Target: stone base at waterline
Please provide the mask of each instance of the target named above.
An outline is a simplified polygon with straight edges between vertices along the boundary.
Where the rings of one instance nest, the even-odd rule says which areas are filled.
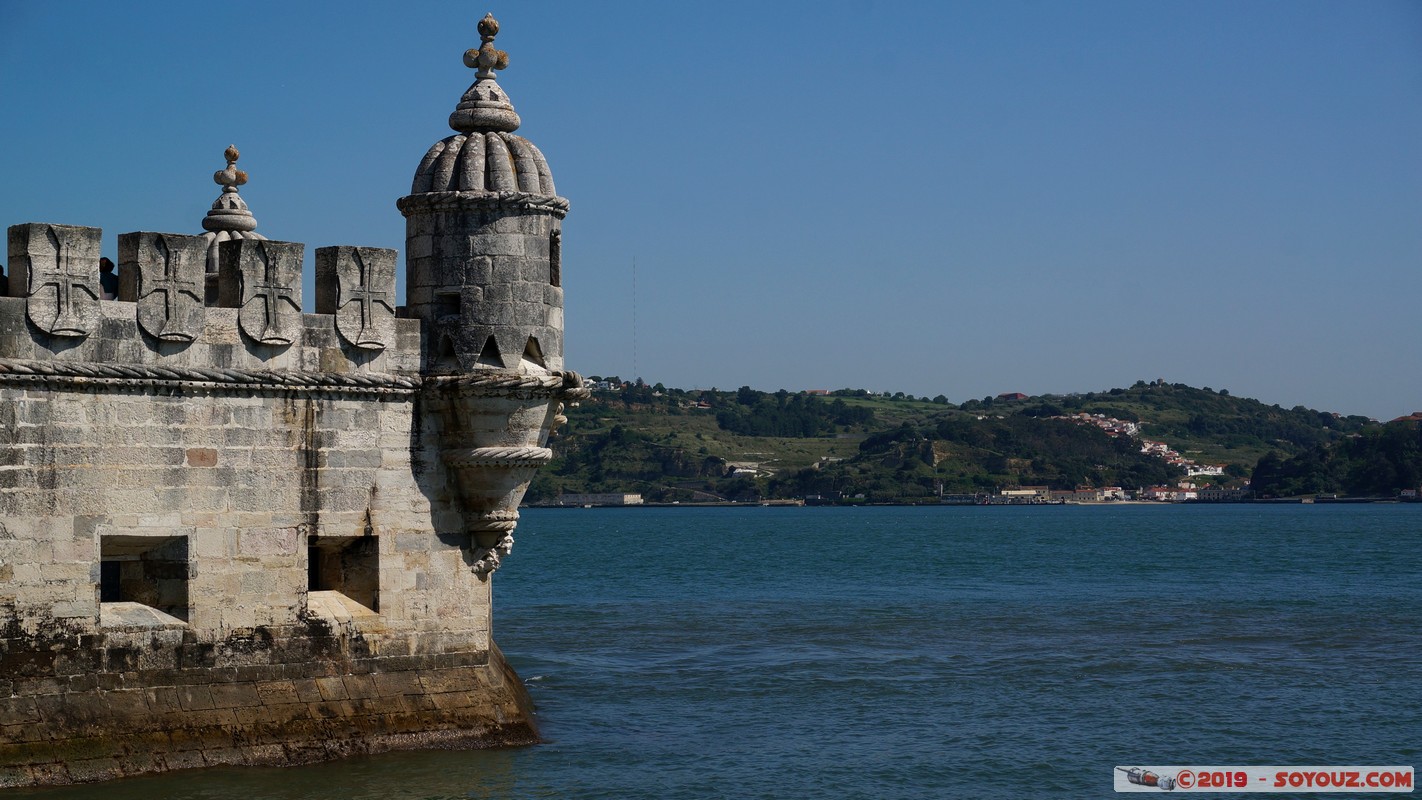
[[[14,679],[28,691],[0,699],[0,787],[70,784],[217,765],[293,765],[396,750],[465,749],[533,744],[539,741],[530,699],[520,679],[492,643],[487,651],[415,656],[357,657],[341,662],[254,664],[214,669],[180,668]],[[19,660],[53,656],[11,651],[0,657],[14,667]]]

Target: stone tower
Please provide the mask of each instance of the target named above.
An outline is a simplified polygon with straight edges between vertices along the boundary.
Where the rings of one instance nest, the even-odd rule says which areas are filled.
[[[413,192],[397,202],[408,221],[408,306],[396,309],[396,250],[345,244],[315,248],[314,313],[302,312],[303,243],[265,239],[237,189],[247,178],[229,147],[203,237],[145,230],[118,234],[118,297],[100,291],[101,228],[26,221],[6,227],[10,277],[0,304],[0,787],[78,782],[216,764],[290,764],[394,749],[510,745],[538,741],[530,699],[493,640],[491,575],[511,549],[520,501],[536,469],[552,458],[546,441],[565,404],[588,396],[578,375],[563,370],[559,229],[566,207],[538,150],[514,133],[519,119],[493,77],[508,57],[492,47],[498,24],[488,16],[479,26],[484,45],[464,58],[479,74],[450,119],[457,134],[436,144],[418,167]]]
[[[407,221],[407,316],[422,321],[423,363],[432,409],[442,421],[441,454],[462,502],[462,526],[474,542],[475,573],[488,574],[510,550],[519,503],[536,469],[553,458],[546,446],[547,435],[561,420],[561,402],[583,391],[577,373],[563,372],[563,298],[561,284],[561,223],[569,201],[557,195],[546,158],[530,141],[513,133],[522,122],[494,74],[508,66],[508,54],[493,47],[499,24],[490,13],[477,24],[482,46],[465,52],[464,64],[478,72],[448,120],[455,134],[434,143],[417,167],[410,194],[396,202]]]
[[[568,211],[568,201],[557,196],[549,166],[541,152],[529,140],[514,134],[521,120],[494,74],[508,65],[508,54],[493,47],[499,26],[490,14],[478,24],[483,45],[464,54],[465,65],[477,69],[476,82],[465,92],[448,123],[457,133],[432,145],[417,168],[410,195],[397,202],[407,221],[407,307],[409,316],[421,319],[428,334],[427,370],[439,374],[465,373],[489,368],[539,374],[562,370],[561,221]]]

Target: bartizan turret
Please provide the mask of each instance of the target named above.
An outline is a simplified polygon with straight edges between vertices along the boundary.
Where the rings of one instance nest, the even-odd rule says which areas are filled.
[[[473,542],[475,571],[482,575],[496,568],[511,546],[519,503],[536,469],[553,457],[545,445],[549,431],[561,420],[561,402],[584,392],[577,374],[563,371],[563,298],[561,284],[561,222],[568,210],[568,201],[557,195],[547,160],[530,141],[513,133],[522,122],[494,74],[508,65],[508,55],[493,45],[500,26],[490,14],[478,23],[482,46],[464,53],[464,63],[478,73],[448,120],[455,134],[435,143],[417,166],[410,195],[396,203],[407,219],[407,315],[421,320],[424,346],[422,365],[431,406],[442,421],[440,452],[463,505],[463,526]]]

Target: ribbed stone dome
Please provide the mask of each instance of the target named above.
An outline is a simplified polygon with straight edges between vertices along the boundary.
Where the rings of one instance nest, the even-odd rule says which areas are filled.
[[[497,83],[495,72],[508,66],[508,54],[493,47],[499,26],[491,14],[478,24],[482,47],[465,51],[464,64],[477,70],[476,81],[465,93],[449,120],[450,127],[458,133],[435,143],[419,164],[412,185],[411,195],[448,192],[519,193],[556,197],[556,192],[550,170],[544,156],[531,142],[513,133],[521,123],[509,97]]]
[[[555,197],[556,191],[550,169],[542,153],[527,139],[508,132],[490,131],[458,134],[437,142],[427,153],[417,169],[412,185],[411,194],[454,191],[477,192],[520,192]]]

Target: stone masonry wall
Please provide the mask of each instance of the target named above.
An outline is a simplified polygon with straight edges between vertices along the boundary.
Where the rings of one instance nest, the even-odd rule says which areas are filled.
[[[22,296],[0,297],[0,786],[72,782],[209,764],[298,762],[402,747],[522,743],[536,740],[527,697],[490,640],[490,580],[470,569],[476,558],[440,453],[443,417],[426,411],[420,383],[420,320],[389,318],[384,332],[347,313],[350,282],[324,293],[332,314],[299,314],[280,324],[255,317],[253,298],[263,274],[223,275],[248,293],[228,295],[234,307],[198,306],[185,317],[158,317],[140,294],[142,264],[121,264],[127,299],[73,304],[71,315],[42,313],[64,296]],[[175,318],[193,332],[189,341],[174,333]],[[235,246],[225,269],[251,254]]]
[[[407,215],[408,271],[407,301],[410,315],[428,320],[438,341],[433,355],[453,359],[430,366],[469,370],[481,365],[517,368],[533,340],[536,344],[535,365],[554,371],[563,370],[563,290],[561,286],[561,208],[533,208],[514,213],[495,204],[437,195],[413,195],[401,200],[402,211]]]

